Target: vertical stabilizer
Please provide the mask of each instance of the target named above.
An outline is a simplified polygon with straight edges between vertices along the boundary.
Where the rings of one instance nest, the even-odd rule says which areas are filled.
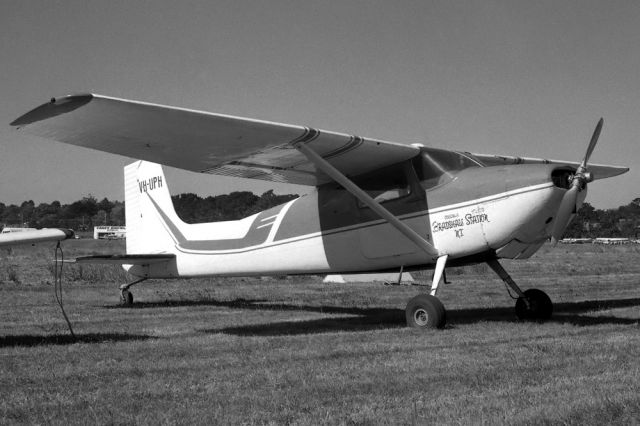
[[[161,165],[143,161],[138,161],[124,167],[125,195],[125,210],[127,232],[126,245],[126,254],[174,253],[176,244],[176,235],[185,224],[180,220],[175,212],[166,180]]]

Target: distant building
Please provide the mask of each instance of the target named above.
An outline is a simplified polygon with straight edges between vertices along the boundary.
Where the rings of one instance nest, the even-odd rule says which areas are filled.
[[[122,239],[126,238],[126,226],[94,226],[94,239]]]
[[[629,244],[632,241],[627,238],[595,238],[593,241],[594,244],[615,245]]]
[[[560,241],[561,244],[583,244],[592,243],[593,240],[590,238],[565,238],[561,240]]]

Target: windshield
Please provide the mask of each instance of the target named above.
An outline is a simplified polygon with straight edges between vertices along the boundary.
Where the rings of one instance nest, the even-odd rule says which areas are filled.
[[[451,180],[455,172],[472,167],[480,167],[480,164],[463,154],[456,152],[446,150],[431,148],[423,148],[421,150],[421,155],[414,160],[414,165],[417,174],[424,189],[429,189],[447,182]]]

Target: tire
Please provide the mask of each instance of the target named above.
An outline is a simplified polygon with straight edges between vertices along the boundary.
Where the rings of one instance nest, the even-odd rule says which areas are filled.
[[[446,312],[444,307],[440,300],[434,296],[422,294],[411,299],[408,303],[405,310],[406,322],[408,327],[423,329],[440,329],[444,327],[446,323]]]
[[[521,320],[538,321],[545,321],[551,318],[553,310],[553,303],[546,293],[537,289],[529,289],[524,292],[525,297],[529,302],[529,306],[528,308],[523,297],[517,299],[515,307],[516,316]]]
[[[121,292],[121,300],[122,304],[126,306],[130,306],[133,305],[133,295],[130,291],[126,290],[125,290]]]

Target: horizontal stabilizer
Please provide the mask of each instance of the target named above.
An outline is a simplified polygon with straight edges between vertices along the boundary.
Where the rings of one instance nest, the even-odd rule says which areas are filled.
[[[130,254],[128,255],[97,255],[80,257],[76,259],[76,263],[104,264],[131,265],[146,265],[171,261],[176,258],[175,254]]]

